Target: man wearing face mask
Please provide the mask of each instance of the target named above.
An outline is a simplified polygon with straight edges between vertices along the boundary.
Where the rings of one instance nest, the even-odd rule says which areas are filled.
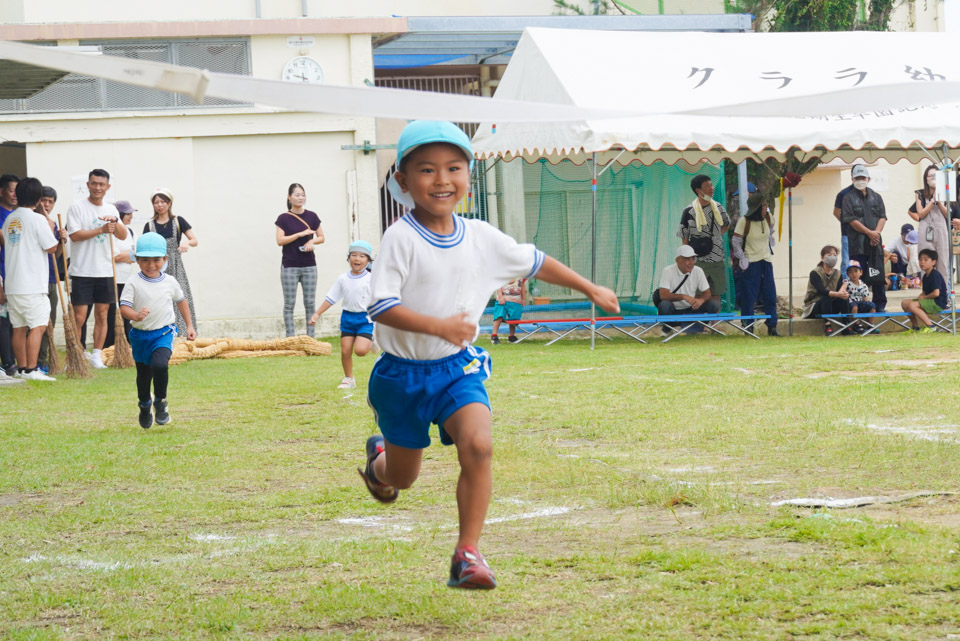
[[[885,289],[886,285],[883,263],[882,231],[886,221],[885,205],[881,196],[868,187],[870,179],[868,169],[863,165],[856,165],[852,171],[853,185],[854,189],[843,198],[841,209],[841,222],[849,224],[849,236],[850,260],[857,260],[863,267],[863,280],[872,288],[873,300],[879,313],[885,311],[886,299]]]
[[[765,321],[769,336],[779,336],[777,329],[777,295],[774,281],[772,260],[774,240],[774,225],[763,195],[759,192],[749,195],[746,215],[738,220],[731,240],[732,254],[739,262],[739,266],[742,271],[741,300],[741,315],[753,315],[754,307],[757,300],[762,295],[764,313],[771,317]],[[744,326],[749,329],[754,324],[745,322]]]
[[[844,276],[850,260],[849,243],[849,237],[850,229],[848,224],[841,221],[841,211],[843,198],[849,193],[854,190],[853,182],[837,193],[833,214],[837,221],[841,223],[841,256],[840,272]],[[863,164],[857,164],[853,166],[854,171]]]
[[[696,196],[692,204],[683,210],[678,235],[684,245],[692,247],[695,253],[698,265],[706,275],[710,286],[711,297],[719,304],[721,298],[726,292],[727,287],[725,257],[723,243],[723,237],[729,228],[730,220],[725,208],[713,199],[714,187],[711,178],[702,174],[694,177],[691,181],[691,188]]]

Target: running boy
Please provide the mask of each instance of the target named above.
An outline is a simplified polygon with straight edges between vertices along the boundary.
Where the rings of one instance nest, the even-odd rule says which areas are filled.
[[[494,317],[491,340],[492,344],[499,344],[498,330],[503,320],[521,320],[522,310],[525,303],[525,279],[516,279],[497,290],[493,316]],[[508,342],[512,343],[517,342],[516,333],[516,325],[508,324],[509,330]]]
[[[141,271],[129,279],[124,287],[120,300],[121,315],[133,323],[129,336],[137,371],[137,382],[139,405],[139,425],[146,430],[152,426],[155,417],[151,414],[151,400],[155,411],[156,424],[163,425],[170,423],[167,400],[168,364],[172,351],[176,329],[173,305],[177,306],[185,321],[188,340],[194,340],[196,336],[190,315],[188,303],[180,286],[174,278],[164,273],[167,253],[167,242],[161,235],[152,232],[141,235],[136,244],[136,259]],[[151,381],[154,387],[155,397],[151,399]]]
[[[360,239],[349,245],[347,259],[351,270],[340,276],[326,295],[324,301],[309,320],[309,325],[315,325],[321,314],[342,299],[343,305],[340,322],[341,340],[341,361],[345,376],[337,389],[352,389],[356,387],[352,357],[354,353],[359,357],[365,356],[372,348],[374,326],[366,312],[370,299],[371,277],[368,267],[372,260],[372,246],[367,242]]]
[[[519,244],[487,223],[454,215],[454,210],[469,188],[473,156],[469,138],[450,122],[413,121],[404,128],[397,145],[399,167],[388,183],[395,198],[413,208],[385,232],[372,282],[370,315],[376,322],[375,336],[383,351],[370,376],[368,399],[382,434],[370,437],[366,443],[366,467],[359,471],[373,497],[385,504],[396,500],[400,489],[409,488],[419,475],[424,448],[430,444],[429,425],[437,423],[442,444],[456,444],[461,469],[456,493],[461,527],[452,560],[448,586],[468,588],[495,588],[495,576],[476,548],[492,492],[490,402],[482,381],[490,376],[490,354],[471,345],[478,332],[478,321],[493,290],[517,277],[536,277],[543,281],[578,290],[606,311],[618,312],[619,304],[612,290],[595,285],[529,244]]]
[[[939,314],[947,305],[947,286],[942,276],[936,268],[938,255],[935,250],[927,248],[919,251],[919,263],[922,273],[922,294],[916,299],[907,299],[902,301],[902,309],[911,314],[910,321],[913,329],[925,333],[934,332],[935,328],[934,324],[930,321],[929,314]],[[922,329],[918,323],[922,323]]]

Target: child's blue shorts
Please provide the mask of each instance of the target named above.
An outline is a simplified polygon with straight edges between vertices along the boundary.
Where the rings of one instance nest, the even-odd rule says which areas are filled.
[[[173,349],[173,342],[176,335],[176,325],[171,325],[155,330],[140,330],[136,328],[131,328],[129,336],[133,355],[135,362],[146,364],[150,364],[153,352],[161,348]]]
[[[449,446],[454,442],[443,427],[445,420],[462,407],[472,403],[481,403],[490,408],[489,398],[483,383],[491,374],[491,356],[481,348],[470,346],[460,352],[440,360],[424,361],[401,359],[385,352],[378,358],[371,374],[368,387],[368,402],[374,411],[376,421],[386,441],[392,444],[412,449],[421,449],[430,446],[429,428],[431,423],[438,424],[441,443]]]
[[[876,306],[874,302],[870,301],[862,301],[858,302],[851,302],[850,307],[857,306],[857,313],[867,313],[876,311]]]
[[[365,312],[352,312],[344,310],[341,314],[340,326],[341,336],[360,336],[372,338],[374,326]]]
[[[520,320],[522,314],[523,306],[519,303],[507,301],[502,306],[499,302],[494,304],[493,313],[493,320],[503,319],[508,320]]]

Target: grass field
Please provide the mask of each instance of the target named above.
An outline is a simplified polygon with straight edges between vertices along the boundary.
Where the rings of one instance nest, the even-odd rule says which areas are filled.
[[[364,440],[374,429],[364,390],[335,390],[342,374],[336,357],[191,362],[171,369],[171,425],[146,431],[137,427],[133,371],[102,371],[93,379],[0,389],[0,638],[11,639],[960,639],[960,451],[960,343],[950,336],[893,334],[875,337],[766,339],[687,337],[665,344],[603,343],[592,353],[585,342],[485,346],[494,353],[494,497],[481,545],[501,585],[483,594],[444,587],[456,531],[455,450],[437,445],[427,450],[421,479],[391,507],[371,500],[357,474]],[[901,497],[923,492],[940,493],[853,509],[815,509],[771,505],[790,498]],[[373,363],[361,359],[357,378],[364,381]]]

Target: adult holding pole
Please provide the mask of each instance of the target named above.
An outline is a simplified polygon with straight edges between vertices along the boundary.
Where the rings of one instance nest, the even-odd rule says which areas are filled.
[[[67,273],[73,278],[72,300],[78,329],[84,322],[90,305],[94,306],[93,352],[87,357],[94,369],[106,368],[100,356],[106,337],[109,306],[116,300],[116,292],[113,282],[113,262],[108,235],[123,240],[127,235],[126,229],[119,221],[119,213],[113,205],[103,201],[110,186],[110,174],[101,168],[89,171],[87,185],[89,196],[75,201],[67,211],[67,232],[72,242],[71,262]]]

